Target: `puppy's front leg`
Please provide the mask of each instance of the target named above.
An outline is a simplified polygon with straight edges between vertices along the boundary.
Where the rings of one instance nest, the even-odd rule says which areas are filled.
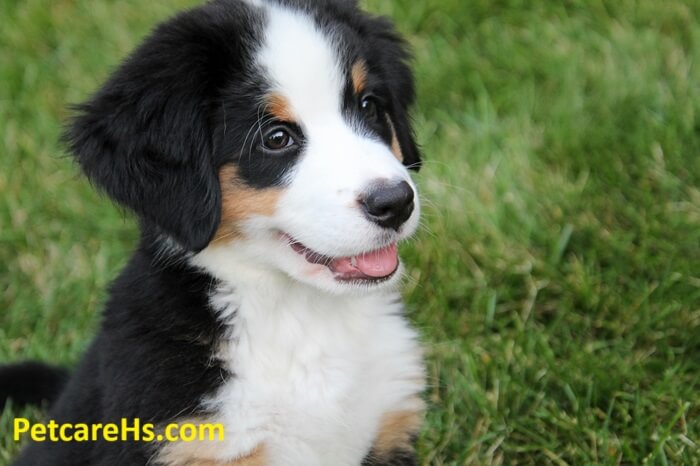
[[[381,423],[371,451],[363,462],[361,466],[415,466],[419,464],[415,450],[415,443],[423,416],[422,410],[416,411],[404,411],[391,413],[384,416]],[[421,402],[416,403],[422,406]]]
[[[415,450],[399,450],[382,457],[375,457],[373,453],[372,453],[363,461],[362,466],[416,466],[419,464]]]

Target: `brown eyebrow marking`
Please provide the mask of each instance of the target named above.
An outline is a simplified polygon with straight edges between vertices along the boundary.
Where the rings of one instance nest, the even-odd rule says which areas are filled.
[[[400,145],[398,141],[397,136],[394,125],[390,117],[387,114],[387,121],[391,131],[392,140],[391,141],[391,150],[395,157],[402,163],[404,159]]]
[[[295,122],[295,116],[290,103],[286,97],[278,93],[272,93],[265,97],[265,109],[273,116],[280,121],[291,122]]]
[[[366,62],[364,60],[360,59],[353,64],[351,70],[351,79],[353,87],[355,94],[360,94],[365,90],[367,82],[368,71]]]

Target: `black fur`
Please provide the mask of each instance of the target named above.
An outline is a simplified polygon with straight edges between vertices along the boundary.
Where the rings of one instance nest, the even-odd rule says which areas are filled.
[[[28,362],[9,366],[0,366],[0,412],[10,397],[15,405],[40,404],[44,402],[53,403],[66,383],[69,374],[66,369],[52,366],[37,362]]]
[[[385,96],[388,111],[395,128],[399,144],[402,152],[404,165],[415,170],[419,170],[421,163],[420,151],[416,143],[408,111],[415,99],[415,88],[411,72],[407,63],[410,57],[404,42],[396,32],[390,22],[385,18],[371,18],[354,25],[357,31],[357,37],[370,39],[361,42],[358,46],[369,67],[370,82],[374,81],[379,93]]]
[[[208,292],[212,284],[211,278],[183,265],[162,266],[153,262],[155,251],[144,244],[138,249],[125,269],[112,286],[100,332],[50,413],[50,418],[60,423],[92,423],[119,422],[121,418],[138,418],[143,422],[164,423],[177,417],[198,414],[198,402],[231,375],[226,373],[212,356],[220,328],[208,306]],[[17,461],[17,465],[145,465],[151,452],[146,444],[125,442],[101,443],[31,444]]]
[[[112,285],[99,332],[48,415],[58,423],[105,423],[137,418],[143,422],[164,423],[198,413],[200,400],[232,377],[213,356],[221,330],[207,299],[215,282],[212,277],[187,265],[185,257],[206,247],[219,225],[221,213],[221,190],[217,174],[224,163],[235,163],[242,180],[255,188],[277,184],[296,157],[251,157],[249,151],[258,151],[261,128],[246,139],[247,131],[259,122],[258,101],[266,90],[263,76],[259,76],[251,64],[251,52],[258,41],[263,19],[255,9],[235,0],[218,0],[184,13],[158,27],[89,101],[79,106],[66,132],[66,141],[86,176],[110,197],[138,215],[143,234],[139,245],[127,266]],[[411,131],[407,112],[415,94],[404,45],[387,21],[361,14],[353,1],[330,0],[326,2],[279,0],[312,11],[320,23],[342,29],[348,56],[366,58],[375,90],[386,102],[386,110],[394,122],[406,165],[417,168],[420,156]],[[154,451],[145,443],[118,442],[56,443],[31,443],[14,463],[19,466],[146,465]],[[41,382],[37,371],[12,368],[0,373],[0,399],[8,395],[21,402],[25,374],[34,383]],[[44,372],[44,383],[24,392],[26,401],[51,400],[59,384],[63,374]],[[398,459],[386,465],[406,465],[415,463]],[[162,260],[164,247],[168,259]]]
[[[224,162],[215,158],[214,126],[223,87],[231,85],[232,77],[241,80],[241,71],[248,58],[249,43],[255,40],[256,18],[242,5],[231,2],[216,2],[180,15],[159,27],[124,63],[90,101],[77,107],[78,112],[66,134],[66,140],[87,177],[115,200],[137,213],[148,227],[155,226],[189,250],[199,251],[208,244],[219,223],[221,203],[217,169]]]

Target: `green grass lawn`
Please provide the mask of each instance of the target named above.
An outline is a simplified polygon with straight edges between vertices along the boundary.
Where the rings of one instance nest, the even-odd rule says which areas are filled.
[[[410,273],[405,294],[413,323],[422,331],[429,361],[428,421],[419,441],[424,465],[700,465],[700,12],[700,1],[675,0],[531,0],[368,0],[367,8],[392,16],[414,45],[420,99],[414,115],[427,162],[418,177],[426,206],[423,227],[415,243],[403,249]],[[138,236],[133,221],[93,191],[62,151],[58,139],[67,104],[85,99],[153,24],[193,1],[2,0],[0,9],[0,362],[33,358],[72,365],[93,335],[107,283],[116,276]],[[18,451],[10,436],[11,419],[21,411],[7,408],[0,417],[0,465]]]

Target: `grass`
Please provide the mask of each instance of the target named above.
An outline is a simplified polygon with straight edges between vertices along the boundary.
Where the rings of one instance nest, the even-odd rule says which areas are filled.
[[[405,294],[413,322],[421,329],[428,350],[431,408],[419,444],[423,465],[700,465],[700,61],[700,3],[677,0],[569,0],[565,2],[505,0],[367,0],[369,10],[391,15],[414,44],[420,99],[414,116],[427,161],[418,178],[425,201],[425,227],[416,242],[403,250],[410,272]],[[107,283],[119,272],[137,238],[134,222],[92,191],[56,143],[67,104],[84,99],[154,23],[193,1],[160,2],[63,0],[6,0],[0,4],[0,246],[0,362],[31,358],[73,364],[92,336]],[[17,451],[9,432],[12,417],[22,412],[7,408],[0,417],[0,465]],[[36,409],[21,414],[41,416]]]

